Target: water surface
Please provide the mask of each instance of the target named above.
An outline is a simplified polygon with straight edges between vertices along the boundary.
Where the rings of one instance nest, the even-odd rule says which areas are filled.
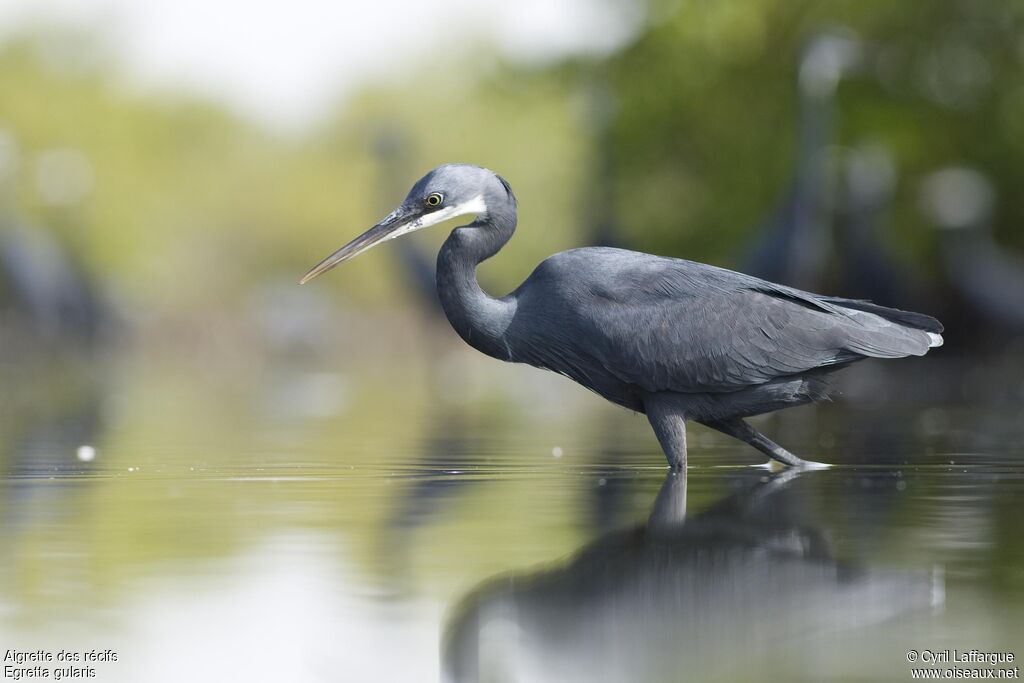
[[[1024,544],[1020,541],[1024,494],[1019,407],[1012,402],[954,401],[938,395],[902,400],[848,400],[768,417],[758,425],[801,456],[837,463],[832,469],[793,476],[765,470],[756,451],[709,431],[693,429],[689,475],[666,483],[665,462],[643,418],[605,404],[560,378],[451,351],[441,360],[295,362],[257,356],[220,364],[130,351],[117,361],[4,366],[9,391],[0,402],[0,645],[21,650],[117,651],[117,662],[93,662],[98,681],[400,681],[440,679],[505,681],[700,680],[905,680],[911,677],[907,651],[1024,651]]]

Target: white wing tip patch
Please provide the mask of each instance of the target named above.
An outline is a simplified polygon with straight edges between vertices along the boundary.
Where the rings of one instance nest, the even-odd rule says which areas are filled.
[[[943,345],[944,341],[942,336],[938,334],[929,332],[928,334],[930,342],[929,348],[941,347]]]

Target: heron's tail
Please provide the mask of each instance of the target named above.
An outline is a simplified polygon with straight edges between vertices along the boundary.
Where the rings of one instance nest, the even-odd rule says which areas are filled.
[[[822,296],[822,300],[839,307],[870,314],[897,326],[895,329],[878,321],[883,327],[873,329],[869,322],[866,326],[868,334],[853,334],[853,341],[859,342],[850,349],[865,355],[879,357],[895,357],[907,355],[924,355],[928,349],[942,346],[943,340],[941,333],[944,327],[937,319],[924,314],[881,306],[868,301]]]
[[[872,313],[892,322],[938,335],[943,331],[944,327],[937,319],[924,314],[881,306],[869,301],[834,297],[820,297],[827,302],[845,308]],[[941,346],[941,342],[932,345]]]

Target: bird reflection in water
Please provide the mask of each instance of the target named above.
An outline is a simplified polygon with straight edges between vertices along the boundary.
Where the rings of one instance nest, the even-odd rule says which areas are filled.
[[[802,523],[800,489],[792,485],[799,472],[789,471],[742,489],[708,510],[692,517],[686,515],[686,474],[668,475],[645,526],[604,535],[579,551],[566,565],[554,569],[493,579],[466,596],[453,613],[442,647],[443,681],[661,681],[731,679],[771,653],[776,655],[788,645],[810,646],[823,634],[845,632],[942,603],[942,583],[934,572],[875,571],[848,566],[835,560],[822,530]]]

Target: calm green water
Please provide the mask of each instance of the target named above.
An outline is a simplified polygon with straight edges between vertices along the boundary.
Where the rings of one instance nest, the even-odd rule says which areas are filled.
[[[902,401],[841,402],[772,417],[759,425],[800,456],[838,463],[833,469],[794,476],[761,470],[755,451],[710,432],[693,429],[689,476],[666,483],[664,461],[643,419],[609,406],[560,378],[491,361],[453,347],[433,357],[285,360],[250,353],[170,358],[128,349],[116,361],[8,363],[0,407],[0,648],[116,652],[117,661],[90,662],[97,681],[427,681],[441,679],[498,681],[911,680],[907,651],[1024,652],[1024,424],[1013,401],[950,402],[937,395]]]

